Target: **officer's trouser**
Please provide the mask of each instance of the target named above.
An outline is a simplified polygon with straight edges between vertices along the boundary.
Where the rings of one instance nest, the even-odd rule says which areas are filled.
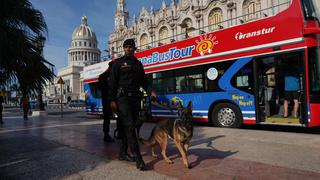
[[[123,137],[122,140],[122,144],[120,148],[120,155],[121,153],[125,153],[127,152],[128,144],[132,153],[137,159],[138,161],[142,159],[136,133],[135,128],[135,123],[138,116],[140,104],[140,99],[136,97],[132,97],[124,96],[125,97],[118,98],[118,102],[119,116],[120,124],[123,128],[122,127],[123,132],[122,133]]]
[[[102,97],[102,101],[103,117],[103,131],[105,134],[109,134],[110,128],[110,123],[111,113],[110,102],[108,98],[106,97]]]

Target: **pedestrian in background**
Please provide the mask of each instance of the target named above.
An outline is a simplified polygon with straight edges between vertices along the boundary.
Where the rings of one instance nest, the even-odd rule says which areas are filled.
[[[110,63],[109,61],[109,66],[107,70],[100,75],[98,79],[99,85],[100,91],[101,89],[102,100],[103,118],[103,123],[104,141],[107,142],[114,142],[109,133],[110,131],[110,121],[112,114],[110,106],[110,99],[108,95],[108,88],[110,73],[110,69],[113,63],[112,60]]]
[[[24,94],[20,101],[20,106],[22,107],[23,111],[23,116],[24,120],[28,120],[29,103],[29,96],[28,96]]]
[[[2,115],[3,111],[3,105],[4,99],[2,95],[0,95],[0,124],[4,124]]]
[[[113,112],[118,112],[120,124],[123,130],[122,135],[122,142],[120,147],[119,156],[119,160],[136,161],[136,167],[140,170],[145,170],[146,167],[141,155],[140,148],[138,143],[137,136],[135,129],[136,119],[137,121],[140,106],[140,102],[143,95],[139,88],[142,87],[147,91],[148,83],[147,78],[144,71],[142,64],[134,55],[136,49],[134,39],[128,39],[123,42],[123,47],[125,55],[114,62],[114,63],[111,69],[110,80],[110,105]],[[130,156],[127,151],[128,144],[132,153],[133,157]]]

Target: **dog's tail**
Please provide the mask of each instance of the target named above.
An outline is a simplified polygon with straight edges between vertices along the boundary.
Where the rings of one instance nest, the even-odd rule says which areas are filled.
[[[149,138],[146,140],[142,138],[139,138],[140,143],[147,146],[152,146],[156,144],[156,140],[154,136],[154,133],[155,129],[154,127]]]

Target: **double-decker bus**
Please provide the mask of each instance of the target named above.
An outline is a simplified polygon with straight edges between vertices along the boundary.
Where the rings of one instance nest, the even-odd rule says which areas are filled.
[[[84,90],[85,98],[86,110],[87,114],[98,115],[102,115],[102,109],[101,92],[98,85],[98,78],[100,74],[101,74],[108,69],[108,63],[111,61],[105,61],[92,65],[84,67],[83,78],[84,76]]]
[[[284,124],[311,127],[320,126],[320,60],[319,37],[320,31],[319,24],[320,20],[319,7],[319,0],[293,0],[285,3],[287,8],[274,15],[253,21],[203,34],[157,47],[137,52],[136,56],[143,64],[146,72],[152,80],[153,86],[158,91],[158,100],[152,104],[152,115],[156,118],[173,117],[175,104],[181,102],[186,105],[189,101],[193,101],[193,116],[196,121],[208,122],[215,126],[222,127],[238,127],[243,124]],[[298,117],[282,117],[284,109],[284,78],[282,74],[286,71],[293,71],[299,74],[300,84],[299,91],[299,110]],[[293,108],[293,102],[289,102],[289,115]]]

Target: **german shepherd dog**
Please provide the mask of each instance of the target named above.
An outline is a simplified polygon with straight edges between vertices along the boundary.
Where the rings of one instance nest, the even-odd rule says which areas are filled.
[[[145,140],[140,138],[140,142],[145,145],[151,146],[152,154],[153,157],[157,157],[157,154],[155,152],[155,147],[158,142],[161,148],[161,153],[164,159],[167,163],[172,164],[173,162],[167,157],[166,152],[167,143],[168,137],[172,139],[175,143],[182,157],[184,165],[188,168],[190,168],[189,163],[187,157],[187,151],[189,147],[191,138],[192,138],[193,134],[192,110],[192,102],[190,101],[187,107],[183,107],[180,102],[177,108],[177,112],[178,116],[176,119],[166,119],[158,122],[158,124],[154,127],[148,140]]]

